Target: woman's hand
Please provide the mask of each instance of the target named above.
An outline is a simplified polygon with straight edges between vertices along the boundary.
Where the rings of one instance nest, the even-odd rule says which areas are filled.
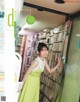
[[[62,60],[60,56],[58,58],[58,65],[62,64],[61,63],[61,59]]]

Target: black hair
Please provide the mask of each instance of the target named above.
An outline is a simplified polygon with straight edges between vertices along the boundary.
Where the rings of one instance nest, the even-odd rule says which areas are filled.
[[[42,51],[43,47],[47,48],[48,51],[48,48],[46,44],[42,42],[41,41],[38,45],[38,52]]]

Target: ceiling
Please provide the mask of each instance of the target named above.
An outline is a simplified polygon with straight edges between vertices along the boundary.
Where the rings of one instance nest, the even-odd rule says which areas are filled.
[[[36,22],[32,25],[30,25],[26,24],[26,27],[36,32],[38,32],[44,29],[49,28],[51,29],[61,24],[62,23],[66,22],[65,21],[66,16],[53,13],[45,11],[38,11],[37,9],[25,6],[24,5],[20,15],[21,19],[21,24],[22,26],[25,25],[25,21],[26,19],[25,17],[30,14],[30,13],[36,17]],[[36,5],[48,8],[55,10],[61,11],[62,12],[71,14],[75,12],[80,11],[80,3],[78,2],[68,2],[64,4],[58,4],[53,1],[55,0],[24,0],[24,2],[30,3]]]

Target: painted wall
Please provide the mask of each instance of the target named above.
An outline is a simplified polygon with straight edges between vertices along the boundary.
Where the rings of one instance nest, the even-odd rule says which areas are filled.
[[[65,76],[64,85],[62,93],[62,96],[61,93],[59,99],[58,97],[58,102],[79,102],[80,90],[80,48],[78,48],[78,40],[80,37],[75,36],[78,34],[80,34],[80,17],[73,20],[73,25],[71,37],[70,42],[69,49],[68,58],[68,62],[66,66],[66,72]]]
[[[20,25],[20,13],[22,9],[24,0],[15,0],[15,19],[17,23],[17,25]]]

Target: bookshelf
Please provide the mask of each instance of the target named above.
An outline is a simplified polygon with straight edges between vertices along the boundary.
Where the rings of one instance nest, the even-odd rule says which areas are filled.
[[[22,81],[22,80],[24,76],[24,75],[29,67],[31,63],[31,57],[32,49],[31,45],[32,41],[32,36],[28,36],[28,34],[26,40],[25,44],[25,48],[24,55],[23,62],[21,70],[20,81]]]
[[[37,47],[36,49],[37,43],[37,37],[34,33],[34,35],[27,35],[25,45],[24,49],[25,47],[24,55],[23,62],[21,70],[20,80],[21,82],[26,72],[30,66],[32,62],[37,55]]]
[[[15,51],[21,55],[22,57],[23,53],[24,47],[26,36],[20,35],[18,35],[18,40],[16,46]]]
[[[62,25],[58,27],[59,29],[59,31],[55,33],[54,34],[53,30],[48,30],[48,33],[47,30],[44,34],[44,32],[39,35],[39,42],[43,42],[46,43],[49,49],[49,53],[47,59],[48,65],[49,63],[50,68],[52,68],[57,64],[57,60],[59,55],[62,57],[63,61],[63,63],[59,66],[61,67],[57,69],[54,73],[50,74],[48,73],[46,69],[45,70],[43,74],[42,72],[41,79],[40,85],[41,83],[40,92],[40,102],[56,102],[57,97],[59,92],[62,80],[63,75],[62,70],[65,64],[67,50],[69,35],[67,32],[68,31],[62,30],[64,29],[64,25]]]

